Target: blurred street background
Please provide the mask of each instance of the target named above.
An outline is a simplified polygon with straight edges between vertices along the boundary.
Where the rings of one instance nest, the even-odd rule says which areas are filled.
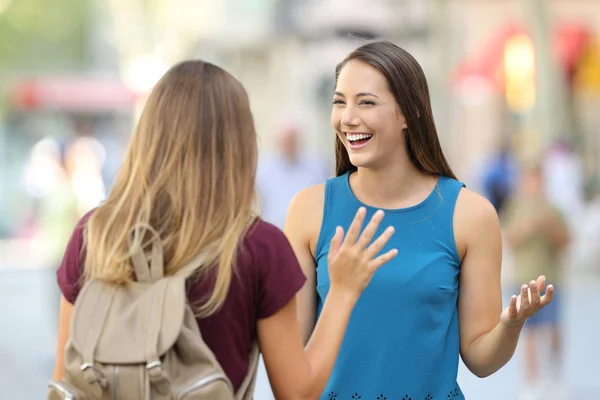
[[[146,94],[170,65],[187,58],[201,58],[226,68],[242,81],[249,94],[260,139],[260,162],[257,182],[264,218],[282,227],[289,200],[300,189],[325,180],[332,173],[334,136],[329,122],[335,65],[366,39],[379,38],[390,40],[409,51],[422,65],[428,77],[437,126],[444,151],[459,179],[494,203],[506,230],[509,205],[520,204],[523,166],[535,163],[542,171],[543,198],[557,210],[571,239],[561,256],[556,285],[560,298],[561,357],[552,359],[548,337],[536,337],[542,385],[566,399],[600,400],[600,152],[600,0],[71,0],[0,0],[0,375],[1,399],[42,399],[53,369],[59,297],[54,275],[72,229],[79,216],[102,201],[110,187]],[[512,400],[531,389],[525,362],[528,356],[522,340],[511,363],[491,378],[478,379],[461,366],[459,381],[467,399]],[[518,284],[517,248],[506,243],[503,270],[503,292],[507,299]],[[256,400],[272,400],[264,370],[259,378]]]

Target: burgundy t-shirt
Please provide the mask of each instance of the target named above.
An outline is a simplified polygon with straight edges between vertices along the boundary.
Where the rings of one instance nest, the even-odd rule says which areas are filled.
[[[236,390],[240,385],[248,370],[251,347],[256,338],[256,321],[273,315],[295,296],[306,280],[293,251],[285,235],[276,227],[259,219],[248,232],[239,251],[236,269],[228,295],[222,308],[212,316],[198,319],[198,324],[204,340],[214,353]],[[57,272],[58,283],[65,298],[73,305],[80,290],[80,279],[85,251],[81,252],[83,241],[83,229],[91,211],[79,221],[70,239],[62,262]],[[204,298],[208,288],[206,280],[198,280],[189,290],[189,298],[192,303]]]

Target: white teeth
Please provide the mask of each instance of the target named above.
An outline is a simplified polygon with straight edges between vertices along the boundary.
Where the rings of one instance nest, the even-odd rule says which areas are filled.
[[[346,135],[348,140],[350,141],[354,141],[359,140],[371,138],[373,136],[372,134],[352,133],[347,133]]]

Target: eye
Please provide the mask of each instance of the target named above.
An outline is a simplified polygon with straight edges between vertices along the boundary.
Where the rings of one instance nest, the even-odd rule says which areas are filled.
[[[344,104],[344,102],[343,101],[338,99],[334,99],[333,102],[333,104]]]
[[[368,100],[364,100],[359,104],[364,105],[373,106],[376,104],[372,101]]]

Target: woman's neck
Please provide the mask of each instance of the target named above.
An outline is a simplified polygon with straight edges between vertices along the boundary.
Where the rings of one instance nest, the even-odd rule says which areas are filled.
[[[409,160],[407,163],[398,163],[387,168],[377,169],[360,168],[350,176],[350,185],[355,195],[361,202],[374,207],[393,209],[405,208],[418,204],[428,197],[436,185],[438,177],[420,170]]]

